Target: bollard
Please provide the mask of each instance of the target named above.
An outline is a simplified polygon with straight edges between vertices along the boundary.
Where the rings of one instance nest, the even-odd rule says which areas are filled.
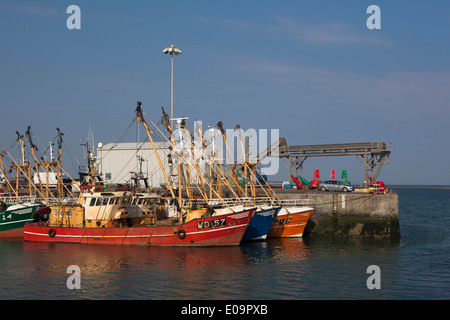
[[[378,194],[378,184],[374,184],[373,187],[373,192],[374,194]]]

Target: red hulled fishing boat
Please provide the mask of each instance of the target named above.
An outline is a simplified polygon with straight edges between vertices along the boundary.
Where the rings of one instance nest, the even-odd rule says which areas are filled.
[[[190,208],[183,207],[183,199],[181,190],[181,177],[179,177],[179,196],[176,197],[172,185],[165,171],[144,118],[140,101],[136,109],[136,121],[143,124],[153,148],[161,170],[164,175],[171,197],[167,200],[156,194],[137,194],[133,192],[115,190],[108,193],[95,182],[95,168],[90,160],[89,186],[83,189],[78,199],[72,199],[72,203],[64,203],[51,207],[50,219],[44,223],[29,223],[24,226],[24,241],[80,243],[100,244],[135,245],[181,246],[216,246],[239,245],[256,209],[250,207],[231,213],[218,216],[213,216],[214,210],[210,205],[197,217],[189,219]]]
[[[83,207],[58,206],[60,207],[53,207],[51,220],[47,223],[31,223],[24,226],[24,241],[31,241],[100,244],[133,245],[178,246],[216,246],[239,245],[256,208],[217,217],[198,218],[178,225],[176,220],[168,219],[156,221],[152,224],[140,224],[132,226],[122,226],[115,221],[111,221],[110,226],[102,223],[106,220],[91,221],[83,219],[84,213]],[[53,223],[56,214],[61,218],[58,222]],[[96,225],[94,227],[87,227],[82,224]],[[155,219],[146,219],[150,222]],[[145,216],[142,222],[146,221]],[[71,224],[66,223],[71,220]]]

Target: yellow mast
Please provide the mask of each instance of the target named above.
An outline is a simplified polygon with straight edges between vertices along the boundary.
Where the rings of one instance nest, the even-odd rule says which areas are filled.
[[[49,199],[49,195],[50,193],[51,197],[55,197],[51,191],[49,189],[49,169],[51,169],[53,173],[54,172],[51,168],[52,165],[57,166],[57,163],[53,162],[41,162],[40,164],[45,168],[46,176],[46,187],[45,198],[48,199]]]
[[[180,162],[179,160],[177,164],[178,168],[178,200],[180,208],[180,222],[181,220],[182,214],[181,210],[182,202],[182,185],[181,180],[183,176],[184,179],[184,174],[182,170],[181,160]],[[171,142],[174,147],[175,147],[173,132],[173,128],[170,124],[173,119],[168,120],[168,116],[165,112],[163,107],[162,109],[163,114],[162,119],[162,123],[166,128],[169,132],[171,138]],[[182,149],[179,153],[179,157],[180,159],[183,157],[183,153]],[[166,175],[164,170],[163,168],[164,175]],[[155,148],[155,152],[156,154],[156,150]]]
[[[204,180],[203,174],[202,174],[197,162],[195,159],[195,152],[193,144],[191,140],[190,139],[189,134],[190,134],[185,125],[184,127],[185,131],[188,141],[188,142],[190,145],[191,152],[193,159],[194,157],[193,163],[194,161],[194,166],[199,176],[200,181],[201,185],[201,191],[199,188],[199,190],[206,201],[208,197],[207,197],[205,185],[206,182]]]
[[[37,146],[35,145],[34,144],[31,137],[31,128],[29,125],[28,128],[26,132],[27,141],[30,142],[30,145],[36,170],[36,175],[38,176],[39,186],[42,195],[43,193],[43,191],[41,178],[39,172],[38,162],[35,155],[35,150],[38,150]]]
[[[202,186],[200,187],[197,182],[193,179],[194,183],[206,202],[207,207],[211,207],[208,202],[208,197],[206,191],[205,183],[207,183],[201,171],[196,162],[195,161],[193,165],[197,172]],[[163,114],[161,122],[166,128],[170,132],[171,138],[171,142],[174,147],[176,147],[175,141],[172,130],[169,123],[168,116],[165,112],[163,107],[162,110]],[[187,142],[191,145],[192,158],[195,158],[193,146],[192,142],[189,137],[189,133],[184,122],[179,123],[184,126],[187,138]],[[188,163],[185,167],[189,177],[194,177],[190,172]],[[181,154],[180,159],[183,163],[187,160],[183,160],[183,154]],[[181,121],[185,119],[176,119]],[[221,199],[220,195],[217,196]]]
[[[230,165],[232,172],[232,177],[235,183],[237,190],[239,197],[240,195],[240,193],[238,185],[239,185],[237,178],[235,174],[235,171],[231,156],[230,155],[229,150],[227,144],[225,130],[224,130],[222,121],[219,121],[217,124],[218,128],[221,133],[223,138],[224,144],[225,145],[228,157],[230,160]]]
[[[4,177],[7,184],[8,194],[11,194],[11,192],[15,192],[14,193],[18,200],[20,200],[20,199],[8,179],[6,175],[6,173],[3,161],[3,154],[0,155],[1,172]]]
[[[186,180],[184,176],[181,159],[183,156],[183,151],[182,148],[179,152],[178,169],[178,188],[179,204],[181,209],[182,201],[182,185],[181,181],[183,177],[184,180],[186,185]],[[171,131],[170,129],[171,135],[172,135],[172,128],[170,127]],[[174,144],[173,136],[172,136],[172,140]]]
[[[40,196],[48,200],[48,197],[44,197],[43,192],[38,189],[31,179],[32,175],[31,174],[33,170],[30,165],[26,164],[27,162],[23,152],[22,156],[22,160],[25,165],[16,164],[16,162],[8,152],[3,153],[8,155],[11,159],[14,165],[14,169],[18,172],[16,172],[16,188],[15,190],[7,178],[2,158],[0,159],[2,170],[8,185],[14,193],[18,201],[21,201],[18,191],[20,173],[22,173],[24,177],[28,180],[29,191],[29,195],[32,196],[32,186]],[[24,151],[23,141],[20,141],[24,138],[17,132],[16,132],[18,136],[18,140],[21,146],[21,150]]]
[[[213,130],[211,138],[211,143],[213,144],[213,148],[212,153],[209,158],[209,175],[210,179],[209,186],[209,194],[212,199],[212,192],[216,193],[219,199],[222,199],[222,178],[226,185],[233,194],[238,197],[233,188],[228,182],[225,175],[220,168],[220,167],[216,162],[216,155],[214,146],[216,133],[214,132],[214,128],[210,127]],[[203,149],[206,151],[206,146],[203,138],[203,134],[200,130],[199,135],[201,139]],[[213,182],[214,176],[215,172],[215,178],[217,181],[216,190],[214,190]],[[228,174],[228,175],[232,176],[224,164],[223,167]],[[242,192],[244,192],[237,183],[236,188]],[[217,170],[213,170],[213,164],[216,169]],[[226,143],[226,141],[223,142]]]
[[[19,143],[22,155],[22,165],[15,165],[14,168],[16,171],[16,192],[18,195],[19,183],[19,171],[23,172],[26,177],[28,180],[28,184],[29,194],[30,198],[32,196],[31,175],[31,170],[25,157],[24,145],[23,140],[23,135],[20,135],[18,131],[16,131],[17,136],[18,136],[17,140]],[[27,173],[24,173],[25,169]]]
[[[165,112],[163,107],[162,109],[163,114],[161,123],[164,125],[169,132],[171,137],[171,142],[174,147],[176,147],[175,141],[173,133],[172,128],[169,123],[168,116]],[[201,181],[202,187],[200,188],[195,180],[194,181],[199,191],[202,195],[206,202],[208,198],[204,190],[204,186],[203,177],[197,163],[195,162],[194,166],[198,173],[199,177]],[[189,133],[183,118],[178,119],[179,120],[180,132],[180,144],[182,139],[181,135],[181,131],[182,127],[184,127],[188,142],[191,146],[191,152],[194,158],[194,152],[191,140],[189,138]],[[184,154],[182,149],[179,154],[178,168],[179,172],[182,172],[181,166],[181,162],[183,158]],[[189,169],[189,165],[185,165],[186,171],[189,179],[193,177]],[[190,182],[185,180],[186,182],[186,188],[188,196],[191,199],[189,190]],[[181,196],[181,185],[179,182],[180,194],[180,202],[182,201]],[[179,180],[181,178],[179,174]]]
[[[174,194],[172,186],[168,178],[165,170],[162,164],[161,160],[157,151],[149,130],[148,126],[143,116],[142,110],[141,107],[142,103],[139,101],[137,102],[136,115],[136,120],[138,123],[141,122],[143,123],[145,129],[153,148],[159,164],[164,176],[169,188],[171,194],[174,199],[176,198],[175,194]]]
[[[14,165],[16,166],[14,166],[17,171],[17,176],[19,175],[19,171],[23,174],[28,181],[29,186],[30,188],[30,192],[32,189],[32,187],[33,185],[37,193],[39,193],[42,198],[44,198],[44,195],[39,191],[34,183],[30,180],[32,170],[30,166]],[[24,170],[24,169],[28,169],[26,173]]]
[[[244,142],[242,140],[242,134],[240,125],[236,125],[235,130],[238,130],[239,138],[243,154],[244,154],[244,168],[245,193],[247,197],[247,185],[246,181],[250,182],[249,183],[251,194],[252,197],[256,197],[256,192],[255,185],[253,181],[254,178],[256,181],[256,177],[254,171],[254,164],[250,164],[250,162],[248,158],[247,157],[247,153],[244,146]]]
[[[58,141],[58,145],[59,153],[57,165],[56,169],[57,183],[58,196],[59,198],[63,197],[63,185],[64,185],[62,181],[62,171],[59,169],[62,168],[62,144],[63,140],[62,138],[63,134],[58,127],[57,129],[56,127],[58,134],[57,133]]]

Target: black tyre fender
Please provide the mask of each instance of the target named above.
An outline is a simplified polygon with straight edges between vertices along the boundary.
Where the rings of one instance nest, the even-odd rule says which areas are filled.
[[[181,240],[185,238],[186,237],[186,233],[185,230],[182,229],[177,232],[179,239],[181,239]]]
[[[51,238],[55,237],[56,233],[56,230],[55,229],[51,229],[48,231],[48,234]]]

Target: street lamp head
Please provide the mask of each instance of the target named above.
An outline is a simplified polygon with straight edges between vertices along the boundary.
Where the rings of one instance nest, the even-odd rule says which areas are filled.
[[[181,50],[173,45],[170,46],[165,48],[162,52],[165,54],[169,53],[171,55],[175,54],[176,55],[180,55],[182,54]]]

